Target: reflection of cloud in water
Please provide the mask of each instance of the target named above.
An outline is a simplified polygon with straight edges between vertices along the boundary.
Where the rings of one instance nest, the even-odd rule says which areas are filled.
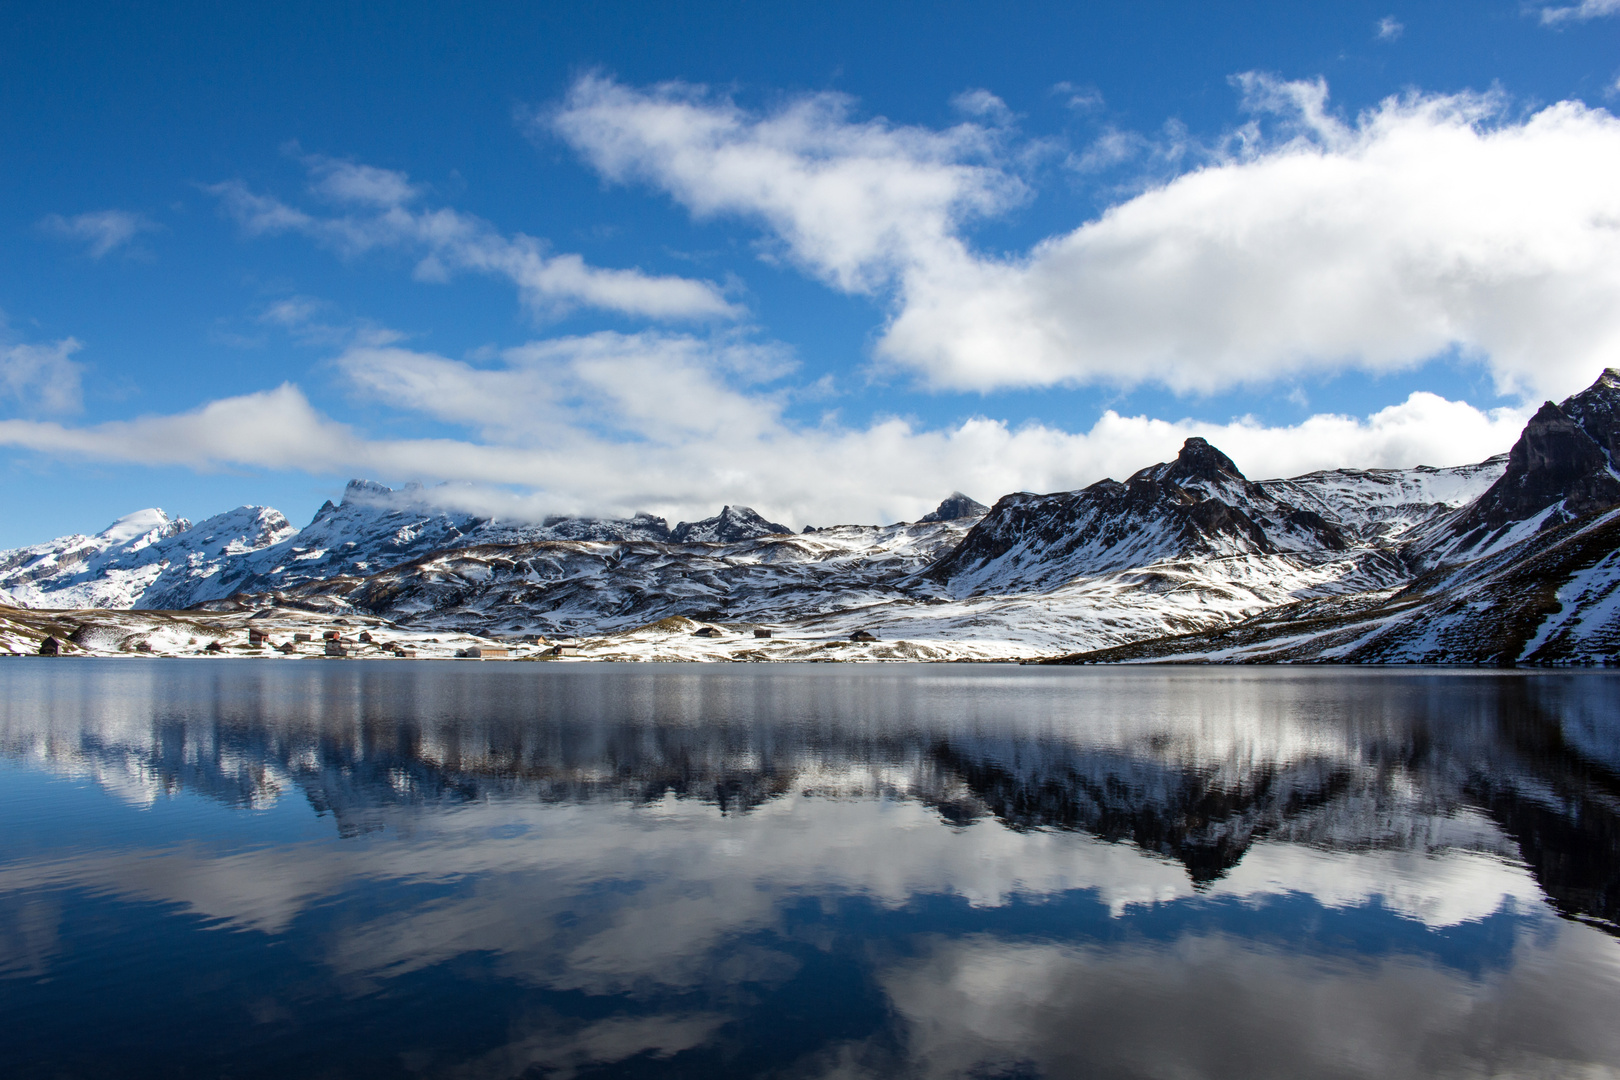
[[[709,998],[716,986],[768,991],[808,977],[801,911],[819,903],[828,934],[847,900],[895,935],[868,957],[900,1028],[801,1064],[812,1072],[889,1075],[920,1061],[923,1075],[1108,1072],[1172,1075],[1297,1073],[1402,1076],[1502,1070],[1557,1076],[1563,1060],[1614,1060],[1619,1049],[1592,1016],[1620,999],[1612,941],[1549,914],[1610,918],[1620,895],[1620,787],[1592,747],[1613,734],[1610,684],[1511,677],[1213,673],[606,672],[391,668],[311,664],[303,673],[199,664],[91,668],[70,690],[53,667],[0,703],[0,749],[26,766],[95,782],[134,809],[190,792],[230,807],[231,828],[172,845],[109,833],[0,862],[0,965],[8,975],[44,975],[59,951],[55,889],[175,906],[213,925],[298,938],[356,999],[403,977],[479,958],[512,985],[549,993],[619,996],[618,1015],[564,1018],[540,1011],[515,1018],[507,1044],[461,1065],[421,1063],[452,1076],[567,1075],[637,1058],[658,1060],[723,1038],[736,1001]],[[1297,930],[1245,941],[1235,910],[1257,926],[1306,897],[1309,915],[1383,942],[1336,949]],[[1519,940],[1481,968],[1451,962],[1437,942],[1469,923]],[[297,818],[294,793],[339,826],[287,836],[259,823]],[[965,937],[936,937],[924,911],[944,908]],[[1042,920],[1043,904],[1097,925]],[[1575,994],[1564,1014],[1532,1022]]]
[[[892,909],[929,895],[957,896],[978,908],[1090,889],[1114,913],[1196,897],[1181,866],[1134,848],[1062,831],[1014,831],[985,820],[957,830],[940,827],[937,816],[916,802],[783,799],[746,815],[722,817],[709,807],[671,798],[649,808],[606,803],[577,806],[506,802],[471,805],[417,822],[409,838],[385,832],[357,847],[329,842],[212,854],[200,847],[91,856],[0,867],[0,891],[72,886],[177,905],[226,925],[281,933],[302,911],[370,883],[407,887],[458,885],[449,895],[345,924],[332,940],[328,959],[339,972],[370,980],[420,970],[467,953],[495,953],[507,974],[548,986],[602,993],[628,990],[643,982],[687,987],[703,980],[717,950],[735,936],[776,927],[783,907],[798,897],[858,896]],[[1379,900],[1386,909],[1437,927],[1485,917],[1507,906],[1530,912],[1542,903],[1535,884],[1522,867],[1466,848],[1436,852],[1330,851],[1266,842],[1209,893],[1255,901],[1284,893],[1308,894],[1327,907],[1351,907]]]
[[[1001,1075],[1241,1076],[1264,1077],[1612,1076],[1620,1054],[1620,1033],[1612,1014],[1617,988],[1613,973],[1589,965],[1579,928],[1566,927],[1550,942],[1520,943],[1512,965],[1477,978],[1399,958],[1358,962],[1293,955],[1222,936],[1184,937],[1166,945],[1135,944],[1105,949],[1007,942],[985,937],[935,941],[920,957],[893,964],[878,977],[901,1020],[907,1075],[938,1077]],[[827,1076],[895,1075],[886,1047],[851,1044],[828,1056]]]
[[[533,1074],[537,1070],[549,1080],[571,1080],[581,1069],[617,1063],[642,1054],[660,1060],[707,1042],[729,1018],[714,1014],[685,1014],[613,1018],[581,1026],[539,1021],[524,1025],[527,1029],[510,1043],[475,1059],[443,1071],[441,1075],[459,1080],[496,1080]]]

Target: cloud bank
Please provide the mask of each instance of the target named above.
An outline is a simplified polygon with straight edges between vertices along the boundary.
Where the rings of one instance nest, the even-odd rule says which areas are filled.
[[[190,412],[76,427],[42,420],[0,420],[0,445],[93,459],[210,469],[247,467],[452,482],[437,497],[461,509],[531,520],[552,513],[624,514],[645,511],[691,520],[709,515],[722,503],[742,502],[795,525],[914,520],[954,488],[988,500],[1014,490],[1069,490],[1170,458],[1189,436],[1203,436],[1230,454],[1251,477],[1265,478],[1345,465],[1461,464],[1482,459],[1509,446],[1528,416],[1521,408],[1484,411],[1422,391],[1364,418],[1322,413],[1293,426],[1269,426],[1247,418],[1220,424],[1105,413],[1089,430],[1073,432],[1039,424],[1018,427],[980,416],[949,427],[925,428],[898,416],[863,426],[795,423],[785,415],[794,391],[778,382],[790,365],[778,349],[738,341],[653,332],[602,333],[534,342],[505,351],[494,363],[478,364],[390,344],[355,343],[335,363],[355,394],[463,431],[458,438],[379,439],[324,415],[296,385],[215,401]]]
[[[763,225],[790,260],[837,289],[886,295],[893,306],[875,355],[938,388],[974,390],[1065,385],[1158,383],[1178,391],[1200,392],[1350,368],[1376,372],[1407,368],[1454,349],[1487,365],[1502,391],[1560,396],[1579,388],[1620,352],[1620,132],[1620,119],[1570,100],[1518,119],[1495,96],[1410,94],[1346,120],[1330,112],[1324,82],[1282,82],[1251,74],[1236,81],[1254,121],[1207,154],[1210,163],[1114,206],[1100,217],[1010,258],[976,252],[966,236],[974,220],[1011,211],[1029,194],[1005,128],[975,121],[939,131],[853,118],[849,99],[823,93],[755,113],[699,87],[671,83],[639,90],[596,76],[584,77],[542,121],[608,180],[656,185],[698,217],[737,216]]]

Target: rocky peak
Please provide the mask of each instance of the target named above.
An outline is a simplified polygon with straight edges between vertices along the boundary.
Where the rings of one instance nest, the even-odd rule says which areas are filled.
[[[1611,470],[1608,452],[1588,432],[1585,426],[1548,400],[1531,419],[1510,452],[1506,473],[1460,516],[1454,530],[1460,534],[1483,527],[1493,530],[1527,519],[1556,504],[1563,503],[1563,512],[1556,515],[1548,524],[1620,504],[1620,483]],[[1603,385],[1603,378],[1594,388],[1570,400],[1589,417],[1596,418],[1602,401],[1587,397]]]
[[[1201,437],[1193,437],[1186,440],[1177,457],[1158,478],[1186,487],[1201,481],[1208,484],[1247,483],[1246,479],[1231,459]]]
[[[750,507],[726,505],[718,515],[696,522],[680,522],[671,532],[671,539],[676,543],[733,542],[754,539],[768,535],[790,533],[791,529],[781,524],[768,521]]]
[[[1563,414],[1580,425],[1582,429],[1606,454],[1610,467],[1620,470],[1620,369],[1610,368],[1604,371],[1590,388],[1566,399],[1559,407]]]
[[[988,507],[967,496],[959,491],[955,491],[940,503],[935,510],[918,520],[927,523],[948,521],[974,517],[981,517],[990,511]]]
[[[380,483],[363,479],[351,479],[346,485],[341,505],[368,504],[388,497],[394,494],[393,489]]]

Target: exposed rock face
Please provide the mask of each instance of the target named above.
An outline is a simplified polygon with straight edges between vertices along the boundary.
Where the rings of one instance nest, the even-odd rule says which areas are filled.
[[[983,516],[989,511],[988,507],[958,491],[944,499],[935,510],[920,518],[920,522],[927,523],[956,520]]]
[[[1201,555],[1268,554],[1305,548],[1341,551],[1349,546],[1341,530],[1315,512],[1283,503],[1246,479],[1229,458],[1201,438],[1191,438],[1174,461],[1142,469],[1123,483],[1106,479],[1080,491],[1043,495],[1018,494],[1003,497],[965,538],[962,544],[929,571],[940,583],[961,579],[983,589],[993,576],[1000,587],[1028,587],[1034,574],[1046,581],[1143,565],[1169,557]]]
[[[601,519],[558,517],[548,517],[541,527],[548,539],[602,542],[633,539],[638,540],[666,541],[671,538],[671,530],[665,518],[643,513],[628,519]]]
[[[1249,493],[1250,484],[1232,460],[1200,436],[1186,439],[1182,449],[1174,461],[1140,470],[1132,479],[1149,479],[1172,484],[1188,492],[1200,494],[1207,498],[1220,496],[1243,497]]]
[[[1562,403],[1560,408],[1567,416],[1576,421],[1591,438],[1604,449],[1611,466],[1620,469],[1620,370],[1611,368],[1605,370],[1592,386]]]
[[[1547,401],[1529,422],[1509,454],[1507,472],[1453,525],[1453,534],[1466,537],[1461,546],[1468,549],[1514,523],[1526,522],[1549,508],[1556,508],[1541,525],[1546,528],[1620,504],[1620,477],[1616,477],[1614,448],[1620,445],[1620,377],[1611,368],[1588,390],[1569,398],[1560,406]]]
[[[760,538],[764,536],[792,533],[787,526],[767,521],[750,507],[726,505],[717,516],[695,522],[680,522],[669,536],[675,543],[729,543]]]

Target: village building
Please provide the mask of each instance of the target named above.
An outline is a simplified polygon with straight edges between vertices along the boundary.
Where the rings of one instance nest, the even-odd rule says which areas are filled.
[[[57,656],[61,654],[63,650],[62,642],[54,636],[47,636],[41,642],[38,651],[38,655],[45,656]]]
[[[865,630],[859,630],[849,636],[850,642],[875,642],[879,640],[875,635]]]

